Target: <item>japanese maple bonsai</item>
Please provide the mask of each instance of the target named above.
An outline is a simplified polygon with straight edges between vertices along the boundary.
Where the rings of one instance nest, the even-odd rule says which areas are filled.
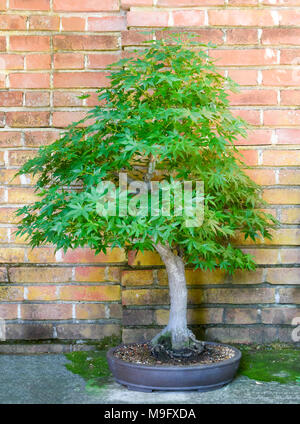
[[[138,251],[157,250],[166,268],[170,294],[170,313],[168,325],[151,341],[154,353],[165,349],[171,355],[202,351],[203,343],[197,340],[187,325],[187,291],[185,273],[185,266],[206,270],[221,269],[231,273],[238,269],[255,270],[255,260],[231,242],[237,234],[254,240],[260,236],[270,238],[270,230],[275,222],[274,218],[260,209],[265,206],[260,195],[260,187],[243,172],[245,167],[235,146],[238,137],[246,137],[246,123],[233,115],[229,108],[228,91],[236,89],[236,85],[217,71],[213,61],[207,54],[210,45],[199,44],[195,39],[176,34],[167,39],[153,41],[131,58],[121,60],[111,68],[110,87],[99,90],[99,105],[93,108],[81,122],[75,123],[53,144],[40,148],[39,153],[22,167],[18,174],[32,174],[37,176],[36,188],[41,200],[19,209],[18,214],[22,216],[18,230],[19,235],[27,234],[32,248],[47,243],[64,250],[87,246],[94,250],[96,254],[117,247]],[[203,221],[199,226],[189,226],[185,215],[144,212],[142,206],[136,214],[121,210],[120,198],[137,210],[149,194],[137,193],[135,182],[142,181],[150,187],[161,178],[171,184],[177,181],[204,181],[204,192],[202,205]],[[112,182],[116,188],[115,194],[119,200],[114,214],[100,213],[99,198],[107,195],[107,190],[100,193],[99,185],[105,181]],[[119,182],[119,174],[126,174],[132,188],[123,192]],[[171,190],[171,210],[175,203],[175,193]],[[194,187],[191,194],[195,201],[196,192]]]

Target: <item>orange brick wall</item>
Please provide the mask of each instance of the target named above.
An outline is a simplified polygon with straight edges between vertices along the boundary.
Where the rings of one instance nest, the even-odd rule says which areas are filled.
[[[82,249],[72,252],[54,254],[51,247],[30,250],[22,239],[16,239],[13,233],[16,223],[13,211],[21,205],[34,200],[33,181],[26,177],[12,179],[20,164],[34,155],[39,146],[53,142],[64,127],[81,117],[87,109],[97,103],[96,88],[107,85],[106,67],[149,37],[140,31],[154,28],[156,37],[162,37],[160,29],[166,27],[196,31],[203,42],[213,42],[219,47],[211,52],[221,69],[241,85],[241,92],[230,97],[234,113],[243,117],[254,126],[247,139],[238,141],[247,163],[255,167],[249,172],[252,178],[264,186],[264,196],[281,225],[272,242],[262,240],[257,246],[242,244],[245,249],[253,253],[260,265],[256,273],[238,273],[231,278],[219,272],[205,274],[188,271],[189,297],[189,322],[202,336],[220,341],[263,342],[278,340],[291,342],[292,318],[300,315],[299,221],[300,217],[300,150],[300,0],[0,0],[0,280],[0,317],[6,320],[8,341],[45,340],[59,343],[72,340],[91,340],[118,333],[124,324],[123,339],[129,341],[149,336],[167,321],[168,298],[165,273],[156,255],[148,254],[128,259],[122,251],[115,251],[106,257]],[[92,95],[83,101],[77,98],[85,92]]]

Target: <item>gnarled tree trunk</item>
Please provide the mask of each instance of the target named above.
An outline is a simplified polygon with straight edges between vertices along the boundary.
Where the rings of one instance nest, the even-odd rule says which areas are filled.
[[[168,325],[157,335],[153,338],[151,342],[153,346],[160,343],[164,337],[170,337],[172,351],[179,352],[190,348],[197,349],[198,353],[203,349],[201,342],[197,341],[192,331],[187,328],[187,290],[185,274],[185,268],[183,260],[181,257],[174,254],[170,247],[157,243],[154,247],[160,255],[166,267],[168,277],[170,298],[170,312]]]

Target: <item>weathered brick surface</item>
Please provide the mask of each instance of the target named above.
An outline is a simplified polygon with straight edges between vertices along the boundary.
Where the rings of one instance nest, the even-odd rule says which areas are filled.
[[[255,167],[246,171],[251,178],[264,187],[263,197],[271,204],[267,211],[280,220],[282,227],[274,232],[273,241],[261,240],[256,245],[238,236],[234,241],[255,257],[260,267],[254,272],[239,271],[232,276],[220,271],[206,272],[187,270],[186,275],[189,288],[188,322],[196,330],[202,330],[207,338],[223,341],[272,341],[276,339],[291,342],[289,323],[299,304],[299,259],[300,187],[299,152],[300,138],[299,83],[300,0],[156,0],[9,0],[0,0],[0,65],[0,163],[0,317],[9,320],[9,337],[13,339],[54,338],[56,333],[59,339],[96,339],[120,330],[116,322],[124,324],[123,339],[129,341],[150,339],[167,320],[169,299],[166,274],[160,257],[154,252],[136,253],[115,249],[107,255],[95,255],[87,249],[55,253],[51,246],[30,250],[24,238],[14,236],[18,218],[14,215],[17,205],[34,201],[35,197],[32,189],[35,179],[31,177],[14,177],[16,170],[36,153],[38,147],[52,143],[70,123],[83,117],[87,109],[97,104],[97,89],[108,84],[106,67],[123,57],[132,55],[131,48],[140,47],[153,36],[143,33],[144,28],[153,29],[158,40],[167,33],[191,29],[202,43],[211,42],[218,46],[210,52],[223,74],[227,74],[241,85],[241,92],[229,96],[233,114],[247,120],[252,126],[246,139],[239,138],[236,143],[243,155],[246,164]],[[92,97],[84,100],[77,97],[87,93]]]

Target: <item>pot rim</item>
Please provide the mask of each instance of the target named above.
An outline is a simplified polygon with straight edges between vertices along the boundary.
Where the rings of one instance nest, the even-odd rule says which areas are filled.
[[[129,367],[136,368],[151,370],[172,370],[176,371],[181,370],[183,371],[199,369],[207,369],[227,366],[239,361],[242,355],[239,349],[227,344],[215,342],[207,342],[203,342],[210,345],[220,345],[234,350],[235,354],[233,358],[228,359],[218,362],[212,364],[194,365],[187,365],[183,366],[179,365],[152,365],[140,364],[123,360],[114,356],[113,354],[115,350],[122,346],[132,346],[140,343],[137,342],[135,343],[122,343],[122,344],[109,349],[107,353],[107,358],[111,358],[115,362],[121,365],[125,365]],[[148,343],[146,342],[139,342],[142,343]]]

